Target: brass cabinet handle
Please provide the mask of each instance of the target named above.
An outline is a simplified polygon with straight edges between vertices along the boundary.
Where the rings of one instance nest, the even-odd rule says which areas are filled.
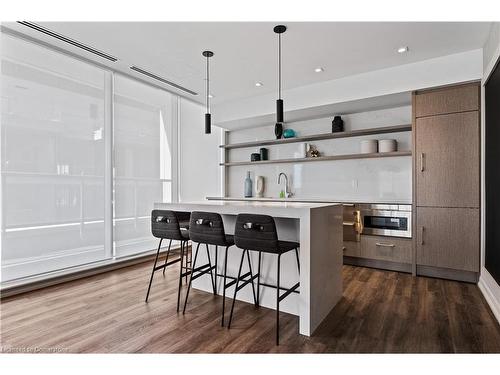
[[[421,245],[424,245],[424,226],[422,226],[421,229]]]
[[[424,154],[422,151],[421,156],[421,161],[420,159],[421,165],[421,169],[420,169],[422,173],[424,170]]]
[[[379,243],[377,241],[376,246],[387,247],[394,248],[395,246],[396,245],[392,244]]]

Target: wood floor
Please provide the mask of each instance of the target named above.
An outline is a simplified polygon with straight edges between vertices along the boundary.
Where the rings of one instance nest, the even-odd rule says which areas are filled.
[[[500,352],[500,328],[476,285],[422,277],[416,278],[406,274],[348,266],[343,268],[344,292],[342,299],[313,337],[305,337],[298,334],[298,318],[285,313],[281,314],[281,345],[276,347],[274,341],[275,311],[240,302],[236,303],[234,321],[231,330],[220,327],[221,297],[193,290],[186,315],[176,313],[177,268],[169,269],[165,278],[159,272],[155,276],[149,303],[144,302],[151,264],[145,263],[1,300],[1,348],[3,352],[104,352],[127,353],[137,352],[168,353],[267,353],[271,352],[328,353],[399,353]]]

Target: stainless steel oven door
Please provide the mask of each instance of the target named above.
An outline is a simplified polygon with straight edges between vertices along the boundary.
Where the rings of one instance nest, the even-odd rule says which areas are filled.
[[[411,211],[401,211],[369,209],[361,211],[363,227],[363,234],[411,238],[412,216]]]

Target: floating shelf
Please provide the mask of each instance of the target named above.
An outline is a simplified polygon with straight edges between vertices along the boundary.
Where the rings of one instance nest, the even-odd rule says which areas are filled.
[[[328,156],[324,156],[313,158],[314,157],[304,158],[298,158],[280,159],[274,160],[254,161],[236,162],[220,163],[219,166],[234,166],[257,165],[268,164],[291,163],[313,162],[326,161],[345,160],[356,159],[375,158],[396,157],[411,156],[413,152],[409,151],[395,151],[397,152],[377,153],[355,154],[351,154]]]
[[[336,133],[329,133],[306,136],[282,139],[267,140],[247,142],[223,145],[218,146],[221,148],[230,149],[256,147],[270,145],[275,145],[311,141],[315,141],[333,139],[374,135],[407,131],[411,131],[413,125],[409,124],[392,126],[383,127],[348,131]]]

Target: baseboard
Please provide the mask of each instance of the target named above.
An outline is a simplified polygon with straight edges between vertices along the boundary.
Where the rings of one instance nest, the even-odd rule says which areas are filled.
[[[478,285],[490,308],[500,325],[500,287],[495,280],[487,270],[483,266],[481,274]]]
[[[364,267],[381,269],[393,271],[412,273],[412,266],[411,264],[380,260],[371,259],[356,257],[347,256],[343,255],[343,263],[347,265],[361,266]]]
[[[17,283],[3,283],[0,292],[0,300],[20,294],[25,293],[55,285],[112,271],[122,268],[154,260],[157,251],[151,251],[135,256],[128,257],[111,261],[100,262],[82,267],[76,267],[66,270],[53,272],[49,275],[34,279],[27,278],[27,279]],[[177,247],[172,247],[172,254],[176,254],[179,248]],[[162,250],[161,255],[165,254]]]
[[[417,276],[423,276],[437,278],[445,279],[464,282],[473,283],[477,283],[479,279],[479,273],[471,271],[457,270],[446,268],[430,266],[421,265],[417,265]]]

